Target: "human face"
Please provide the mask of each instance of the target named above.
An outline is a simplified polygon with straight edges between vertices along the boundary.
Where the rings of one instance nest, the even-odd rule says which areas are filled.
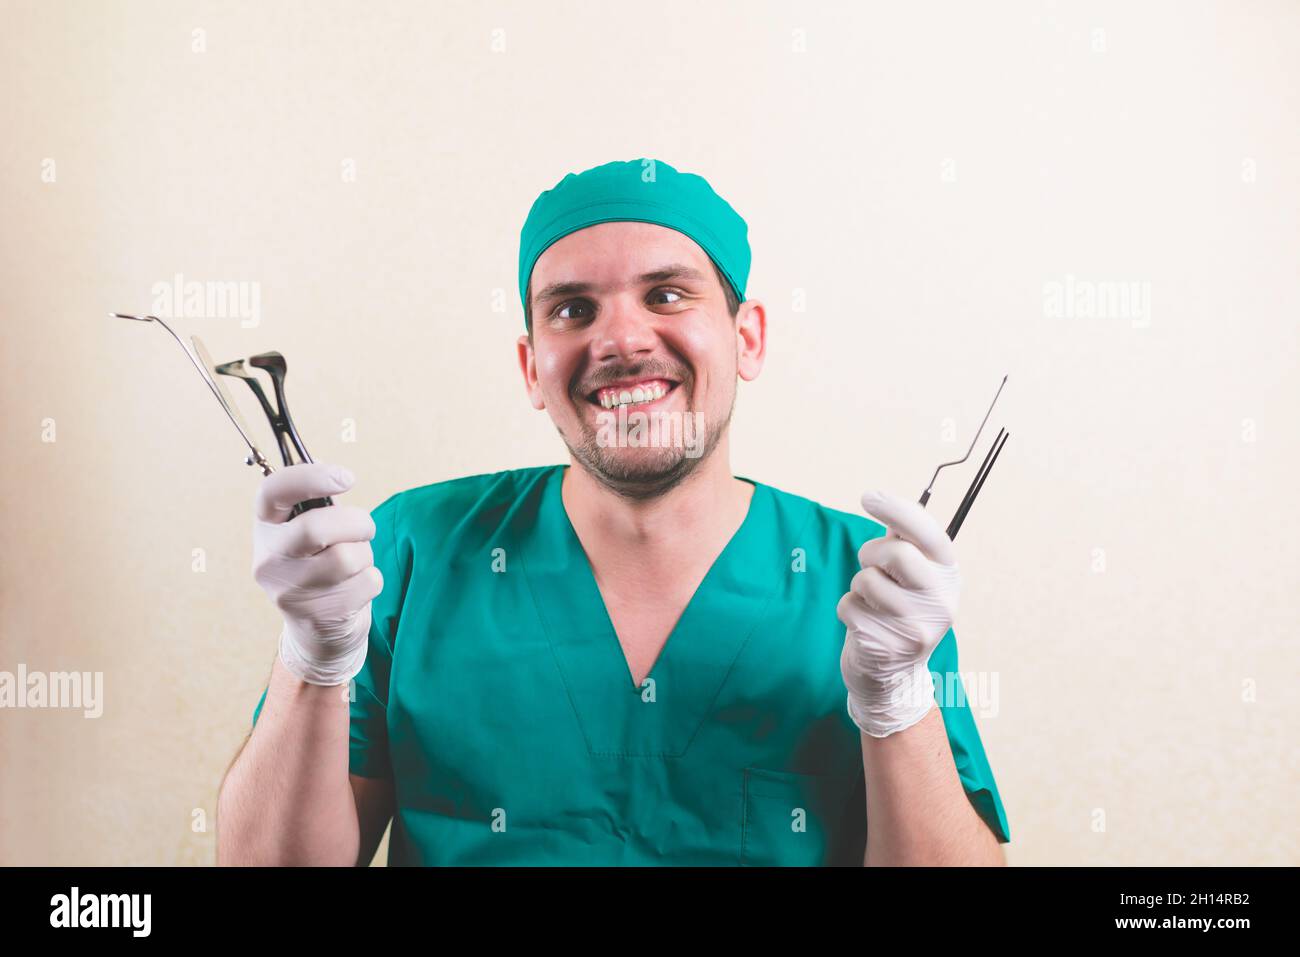
[[[630,497],[648,497],[668,491],[706,461],[725,435],[735,398],[737,374],[747,379],[758,373],[753,354],[753,303],[744,303],[736,319],[727,312],[724,293],[707,253],[685,234],[652,223],[614,222],[594,225],[567,235],[548,248],[535,264],[531,278],[532,338],[519,338],[519,359],[533,407],[547,410],[575,460],[602,484]],[[627,422],[644,413],[647,429],[657,427],[661,442],[637,446],[609,439],[623,413],[615,404],[642,389],[643,401],[626,405]]]

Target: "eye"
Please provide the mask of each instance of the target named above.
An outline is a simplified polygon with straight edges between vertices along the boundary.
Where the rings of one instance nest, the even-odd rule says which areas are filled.
[[[662,287],[655,290],[650,294],[652,298],[656,296],[663,295],[677,296],[679,301],[683,297],[683,293],[675,289],[664,287]],[[664,304],[671,304],[674,302],[672,301]]]
[[[576,307],[581,309],[586,307],[590,304],[585,300],[572,300],[560,304],[552,315],[553,318],[560,319],[576,320],[584,318],[580,315],[564,315],[565,311],[571,308]]]

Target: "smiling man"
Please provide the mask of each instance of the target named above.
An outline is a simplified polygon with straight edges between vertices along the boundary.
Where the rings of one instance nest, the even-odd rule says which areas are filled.
[[[437,483],[395,494],[366,516],[340,505],[284,521],[295,501],[346,490],[351,481],[328,465],[296,466],[265,478],[259,493],[256,569],[287,621],[270,682],[254,716],[255,730],[223,783],[218,832],[222,862],[367,863],[391,817],[390,864],[678,865],[1001,864],[1009,825],[967,701],[952,692],[958,661],[952,622],[960,584],[953,545],[919,505],[884,495],[863,496],[877,523],[731,473],[728,431],[739,384],[760,374],[768,340],[764,306],[745,297],[750,258],[745,221],[702,178],[644,158],[571,173],[535,201],[521,234],[519,285],[527,329],[516,354],[530,403],[547,413],[569,451],[569,464],[512,470]]]

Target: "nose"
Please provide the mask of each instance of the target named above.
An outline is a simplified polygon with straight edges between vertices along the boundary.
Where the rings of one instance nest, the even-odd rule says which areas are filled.
[[[604,314],[595,324],[592,344],[593,358],[598,361],[616,360],[620,359],[627,360],[653,353],[658,338],[653,325],[654,316],[641,309],[633,296],[619,295],[608,305]]]

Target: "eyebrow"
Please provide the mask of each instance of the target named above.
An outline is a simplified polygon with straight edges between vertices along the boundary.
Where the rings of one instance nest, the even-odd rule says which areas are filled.
[[[645,273],[633,280],[634,285],[680,279],[703,281],[707,279],[706,275],[693,267],[685,264],[670,264],[649,272]],[[579,281],[555,283],[547,286],[533,297],[533,304],[539,307],[551,301],[570,296],[585,294],[600,288],[597,284]]]

